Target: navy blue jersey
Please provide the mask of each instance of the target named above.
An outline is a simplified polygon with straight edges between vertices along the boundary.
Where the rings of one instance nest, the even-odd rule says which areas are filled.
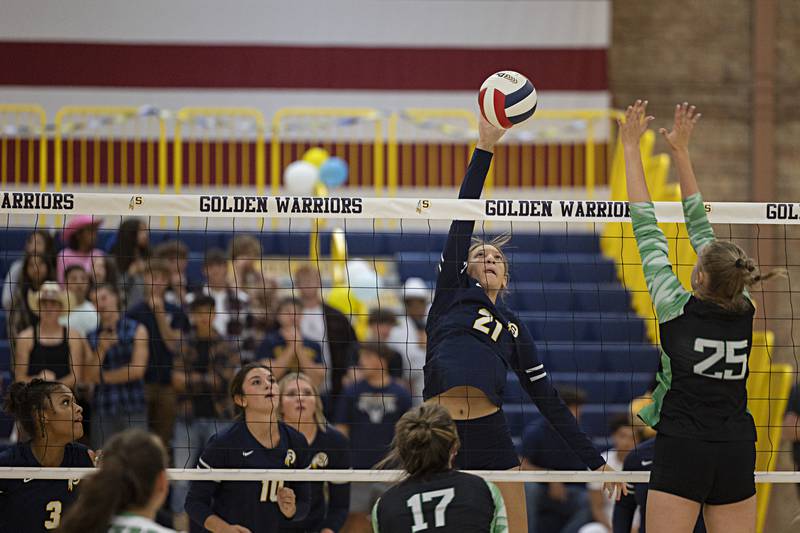
[[[613,514],[613,533],[630,533],[636,509],[639,508],[641,517],[639,529],[639,533],[645,533],[645,523],[648,483],[637,483],[628,485],[628,495],[623,495],[615,504]],[[638,445],[626,458],[623,465],[623,471],[651,471],[655,453],[655,437]],[[701,512],[693,533],[706,533]]]
[[[269,481],[195,481],[191,482],[185,508],[191,519],[197,524],[202,526],[210,515],[215,514],[230,524],[244,526],[253,531],[275,531],[281,525],[304,519],[309,512],[310,484],[306,482],[286,482],[273,480]],[[280,440],[276,448],[265,448],[252,436],[244,421],[238,421],[228,429],[212,437],[198,461],[198,468],[213,469],[301,469],[309,467],[310,459],[307,454],[308,443],[302,434],[283,423],[279,423]],[[287,520],[280,511],[277,502],[277,491],[285,485],[295,491],[297,512],[291,521]]]
[[[496,406],[501,406],[509,369],[517,374],[522,385],[542,413],[586,465],[593,470],[603,465],[604,461],[591,442],[579,428],[571,413],[557,394],[537,353],[534,341],[527,327],[499,299],[496,304],[491,301],[478,281],[467,274],[467,260],[474,228],[474,221],[456,221],[452,222],[443,253],[433,302],[430,310],[426,329],[428,341],[424,372],[425,380],[424,396],[426,400],[459,386],[470,386],[480,389]],[[476,148],[459,192],[459,198],[479,198],[493,154]]]
[[[59,527],[62,517],[77,496],[77,488],[80,480],[6,479],[0,479],[0,532],[20,532],[31,533],[55,530]],[[0,453],[0,466],[9,467],[42,467],[33,453],[29,442],[16,444]],[[84,468],[94,466],[87,447],[76,442],[65,445],[64,457],[60,466]]]
[[[306,519],[299,523],[290,527],[281,528],[281,531],[294,532],[306,531],[311,532],[318,532],[322,529],[328,528],[336,532],[341,529],[348,515],[350,499],[350,483],[333,483],[325,482],[323,483],[311,483],[311,491],[310,510]],[[350,448],[348,439],[341,432],[328,425],[324,431],[318,431],[313,442],[309,444],[308,455],[311,459],[309,469],[347,469],[351,467]]]
[[[402,415],[411,408],[412,403],[409,391],[404,387],[393,381],[383,388],[374,387],[366,381],[362,380],[343,390],[337,404],[334,416],[334,423],[348,426],[351,449],[353,450],[352,463],[353,468],[362,469],[370,469],[385,456],[390,447],[394,432],[395,425]]]

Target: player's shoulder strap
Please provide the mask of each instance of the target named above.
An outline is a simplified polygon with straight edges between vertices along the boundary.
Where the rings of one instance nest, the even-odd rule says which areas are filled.
[[[379,533],[380,529],[379,528],[378,512],[379,506],[381,502],[381,498],[378,498],[374,505],[372,509],[371,516],[372,528],[374,533]]]

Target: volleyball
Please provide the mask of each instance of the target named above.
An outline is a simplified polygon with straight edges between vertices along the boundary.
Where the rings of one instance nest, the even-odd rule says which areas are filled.
[[[523,75],[513,71],[500,71],[487,78],[481,86],[478,100],[481,113],[485,119],[498,128],[508,129],[531,118],[536,110],[537,102],[537,93],[531,81]]]

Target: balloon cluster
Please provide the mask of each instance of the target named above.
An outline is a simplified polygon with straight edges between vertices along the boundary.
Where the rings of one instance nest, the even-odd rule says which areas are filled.
[[[287,166],[284,172],[284,184],[288,194],[299,196],[312,194],[315,185],[319,182],[328,187],[337,187],[342,185],[347,181],[349,170],[347,163],[339,157],[331,156],[324,148],[315,147],[306,151],[301,160],[293,162]]]

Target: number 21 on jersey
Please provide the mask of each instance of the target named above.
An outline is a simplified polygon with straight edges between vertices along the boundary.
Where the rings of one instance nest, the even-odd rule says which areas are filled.
[[[498,338],[503,328],[502,323],[493,316],[490,311],[485,308],[480,308],[478,312],[479,316],[473,323],[473,329],[474,329],[490,336],[493,341],[497,341]],[[494,323],[493,328],[489,325]]]
[[[747,368],[748,352],[747,354],[748,340],[730,341],[715,340],[702,338],[695,338],[694,351],[705,354],[707,349],[713,350],[710,355],[694,365],[693,369],[694,373],[705,377],[722,380],[740,380],[745,378]],[[723,359],[727,365],[737,365],[735,371],[728,368],[715,371],[710,370]]]

